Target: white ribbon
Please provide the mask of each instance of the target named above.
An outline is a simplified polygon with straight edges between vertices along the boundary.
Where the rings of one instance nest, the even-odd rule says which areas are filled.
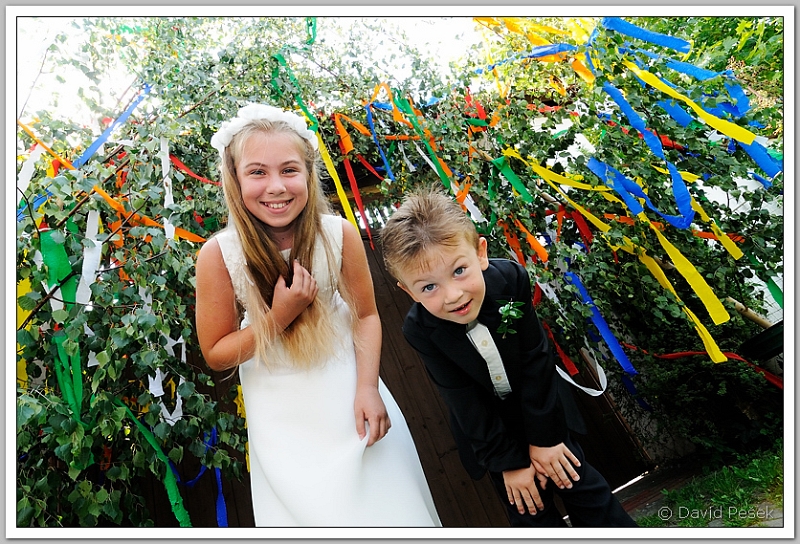
[[[17,179],[17,188],[24,194],[27,190],[31,179],[34,172],[35,164],[46,150],[37,143],[33,150],[32,150],[28,159],[24,162]]]
[[[404,146],[402,144],[398,145],[398,146],[405,162],[409,170],[409,172],[415,172],[416,168],[411,162],[406,155],[404,151]]]
[[[161,416],[168,424],[172,426],[183,416],[182,407],[182,396],[176,391],[176,403],[174,411],[170,413],[163,401],[163,399],[158,402],[161,407]],[[156,377],[148,376],[149,382],[149,392],[155,397],[160,397],[164,395],[163,382],[165,375],[161,373],[161,369],[156,369]],[[179,386],[186,381],[182,376],[179,381]]]
[[[165,210],[174,203],[172,186],[169,174],[170,170],[169,147],[167,138],[162,136],[160,139],[160,151],[158,155],[161,161],[164,186],[164,206]],[[175,239],[175,228],[171,223],[166,214],[164,215],[164,224],[165,234],[168,240]]]
[[[594,397],[602,395],[605,391],[607,387],[607,380],[606,375],[602,367],[594,360],[594,365],[600,384],[601,389],[597,390],[585,387],[578,384],[563,370],[560,367],[556,366],[556,370],[563,379],[577,388]]]
[[[76,303],[84,306],[89,304],[92,295],[90,287],[96,280],[97,271],[99,267],[102,254],[102,245],[98,242],[97,237],[99,221],[99,212],[95,210],[90,210],[87,215],[87,224],[85,238],[92,246],[84,246],[83,255],[82,272],[76,292]]]
[[[464,201],[464,205],[471,215],[473,221],[479,223],[484,222],[488,222],[481,212],[475,204],[470,194],[466,198]],[[433,170],[438,173],[437,169],[433,163],[423,152],[417,143],[418,142],[414,142],[414,146],[420,155]],[[452,185],[450,188],[452,193]]]

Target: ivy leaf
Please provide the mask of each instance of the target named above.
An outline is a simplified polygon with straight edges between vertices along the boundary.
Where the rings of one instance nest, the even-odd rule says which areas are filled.
[[[54,320],[58,323],[64,323],[68,319],[69,315],[67,311],[63,309],[59,309],[52,312],[52,316]]]
[[[58,230],[54,230],[51,234],[50,237],[52,241],[56,243],[56,244],[63,245],[65,241],[65,237],[62,231]]]

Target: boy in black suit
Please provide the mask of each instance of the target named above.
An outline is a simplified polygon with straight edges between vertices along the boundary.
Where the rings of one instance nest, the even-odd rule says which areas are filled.
[[[580,446],[572,440],[569,430],[585,433],[585,427],[566,383],[558,377],[549,343],[532,305],[530,277],[524,267],[506,259],[488,259],[486,240],[478,235],[473,224],[455,201],[433,189],[409,196],[383,228],[381,238],[387,269],[399,280],[397,284],[415,300],[402,329],[408,342],[417,350],[450,411],[452,430],[464,468],[476,479],[488,471],[504,504],[512,526],[566,526],[553,501],[554,492],[561,497],[573,526],[594,527],[637,526],[611,492],[606,480],[584,460]],[[521,303],[519,315],[510,311],[509,303]]]

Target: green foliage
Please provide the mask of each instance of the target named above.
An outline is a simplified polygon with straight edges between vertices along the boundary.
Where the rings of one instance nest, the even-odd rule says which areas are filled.
[[[396,101],[409,100],[419,112],[420,150],[429,142],[461,183],[471,182],[470,196],[485,217],[503,221],[518,235],[525,258],[533,255],[513,218],[538,237],[549,232],[549,265],[528,263],[532,276],[557,288],[559,303],[545,297],[537,309],[574,361],[582,345],[603,351],[587,318],[592,314],[561,276],[567,259],[618,336],[653,354],[704,349],[682,308],[690,308],[708,327],[708,316],[696,295],[671,264],[650,228],[603,219],[605,213],[625,217],[626,209],[595,191],[570,190],[568,196],[611,226],[579,250],[582,234],[571,216],[564,219],[558,238],[553,214],[565,200],[519,159],[507,161],[534,199],[524,202],[492,163],[510,145],[523,157],[594,187],[603,184],[585,165],[591,155],[644,182],[654,206],[668,214],[677,213],[668,179],[652,171],[653,157],[599,88],[605,80],[622,90],[650,128],[682,144],[691,154],[665,148],[666,156],[682,170],[708,177],[687,187],[723,231],[743,235],[742,249],[754,257],[734,260],[720,245],[667,225],[663,233],[695,267],[719,297],[731,296],[758,312],[764,303],[749,278],[782,274],[783,219],[770,211],[784,200],[782,175],[770,189],[748,190],[741,182],[755,166],[742,149],[731,154],[696,122],[683,128],[656,106],[659,95],[645,91],[623,66],[622,37],[601,31],[594,42],[605,67],[594,86],[586,85],[565,62],[546,63],[530,60],[503,64],[492,74],[474,75],[474,70],[531,48],[525,37],[496,26],[486,49],[470,49],[453,77],[447,77],[398,30],[381,20],[320,18],[312,41],[304,18],[94,18],[75,22],[81,37],[56,36],[48,53],[48,67],[80,82],[76,93],[92,114],[91,122],[60,118],[58,110],[23,113],[22,120],[60,156],[75,160],[147,83],[153,87],[149,95],[99,152],[80,168],[47,176],[47,155],[38,162],[29,188],[19,199],[28,206],[17,226],[17,280],[30,282],[30,292],[18,292],[18,307],[31,314],[17,331],[17,362],[24,362],[28,380],[17,393],[17,522],[18,526],[152,525],[139,488],[145,478],[162,479],[167,469],[115,399],[121,399],[153,434],[160,449],[176,464],[190,455],[237,478],[246,469],[234,454],[245,450],[244,421],[209,399],[210,377],[206,374],[194,333],[194,259],[200,245],[182,238],[168,239],[163,228],[119,216],[93,187],[107,192],[129,211],[207,239],[227,222],[220,188],[170,167],[175,202],[166,208],[160,142],[166,138],[170,152],[198,175],[215,181],[218,157],[209,139],[246,102],[258,101],[296,110],[298,96],[319,121],[320,132],[337,165],[343,163],[331,114],[342,113],[365,125],[364,106],[380,83],[387,82]],[[641,375],[635,379],[641,396],[654,406],[662,428],[712,450],[725,451],[780,432],[781,420],[771,387],[750,369],[732,361],[715,365],[700,357],[668,362],[637,351],[628,354]],[[782,98],[777,74],[782,74],[782,21],[764,18],[743,20],[699,18],[689,24],[667,19],[633,21],[650,29],[694,40],[694,60],[715,71],[730,67],[762,101],[737,124],[760,120],[772,149],[782,150]],[[418,128],[394,122],[390,112],[373,111],[380,144],[396,179],[383,181],[375,209],[389,207],[415,186],[443,183],[409,141],[385,139],[386,135],[417,137]],[[89,306],[82,307],[55,289],[81,277],[88,211],[100,213],[102,256]],[[38,259],[44,228],[67,255],[69,274],[48,285],[49,268]],[[708,328],[723,350],[733,351],[757,330],[735,314],[729,322]],[[662,263],[678,297],[663,289],[637,257],[611,247],[622,245],[625,236]],[[503,230],[493,221],[477,225],[488,239],[490,256],[510,256]],[[374,166],[384,162],[371,137],[348,128],[356,152]],[[706,93],[727,93],[720,78],[699,85],[679,77],[672,82],[697,101]],[[149,390],[147,379],[159,370],[175,381],[176,389],[157,399]],[[102,84],[122,69],[131,87],[117,96]],[[160,400],[171,413],[181,395],[184,416],[172,426],[162,421]],[[64,366],[53,339],[59,334],[66,356],[80,359],[79,374]],[[18,172],[33,141],[20,129],[17,137]],[[70,383],[83,394],[76,414],[65,395]],[[203,439],[216,427],[220,445],[206,449]],[[42,208],[32,209],[35,194],[52,194]],[[574,154],[581,135],[595,151]],[[466,88],[487,114],[465,103]],[[737,45],[726,38],[735,31],[748,38]],[[550,18],[539,23],[563,28],[564,20]],[[618,122],[613,127],[598,116],[609,112]],[[610,360],[603,366],[617,378],[620,372]],[[662,61],[642,59],[666,74]],[[224,399],[232,402],[237,392],[231,386]],[[697,413],[717,414],[707,420],[698,421]],[[385,89],[374,100],[390,102]],[[559,80],[565,95],[548,83]],[[98,365],[86,366],[91,353]]]
[[[498,332],[502,332],[504,337],[507,334],[515,334],[517,331],[511,327],[514,321],[522,317],[523,313],[520,308],[524,306],[524,302],[502,301],[497,301],[504,303],[499,310],[501,315],[501,324],[498,328]]]
[[[761,503],[766,500],[771,508],[783,508],[784,457],[782,440],[777,440],[769,448],[737,455],[727,464],[706,466],[703,475],[694,478],[684,486],[671,491],[663,490],[664,503],[674,515],[665,521],[654,515],[636,520],[641,526],[654,527],[705,527],[712,519],[721,521],[725,527],[751,526],[769,520],[769,512]]]

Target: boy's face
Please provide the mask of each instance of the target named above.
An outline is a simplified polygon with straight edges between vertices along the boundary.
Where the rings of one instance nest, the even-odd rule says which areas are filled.
[[[464,238],[457,246],[439,246],[429,251],[425,262],[426,266],[418,269],[406,269],[402,271],[398,286],[426,308],[432,315],[441,319],[462,324],[467,324],[476,319],[478,315],[485,296],[485,285],[482,273],[488,266],[487,241],[480,237],[477,249]]]

